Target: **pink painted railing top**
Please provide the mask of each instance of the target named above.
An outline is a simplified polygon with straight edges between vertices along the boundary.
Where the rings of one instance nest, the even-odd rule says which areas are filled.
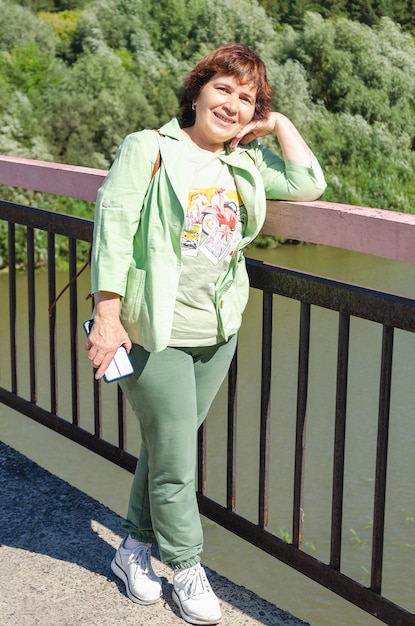
[[[267,234],[305,242],[320,244],[351,250],[409,263],[415,263],[415,215],[364,207],[319,201],[311,202],[293,202],[269,201],[267,216],[262,232]],[[0,155],[0,185],[4,185],[90,201],[94,201],[99,187],[107,172],[103,170]]]

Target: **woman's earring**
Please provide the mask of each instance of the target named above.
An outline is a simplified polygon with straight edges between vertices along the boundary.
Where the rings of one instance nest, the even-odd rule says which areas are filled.
[[[194,103],[193,102],[191,107],[194,112],[196,109],[196,104]]]

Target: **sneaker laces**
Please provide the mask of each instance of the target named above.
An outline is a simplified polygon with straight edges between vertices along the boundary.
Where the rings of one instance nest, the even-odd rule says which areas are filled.
[[[211,587],[204,570],[199,564],[187,571],[182,584],[184,591],[189,598],[199,595],[211,592]]]
[[[150,561],[151,548],[146,545],[140,545],[130,553],[128,560],[128,565],[135,564],[137,567],[136,573],[140,572],[145,574],[152,573]]]

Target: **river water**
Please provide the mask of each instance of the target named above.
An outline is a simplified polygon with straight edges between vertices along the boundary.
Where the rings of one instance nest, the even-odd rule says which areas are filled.
[[[369,584],[373,487],[381,330],[366,321],[352,320],[346,458],[345,500],[342,557],[344,571],[364,584]],[[395,340],[388,481],[384,583],[384,595],[414,612],[415,544],[415,505],[413,492],[415,428],[414,412],[415,400],[414,370],[415,358],[415,335],[397,330]],[[203,563],[315,626],[376,626],[380,622],[207,520],[204,520],[205,536]],[[326,562],[329,550],[330,511],[337,323],[337,316],[331,312],[313,309],[307,436],[305,516],[304,542],[306,550]],[[276,301],[271,435],[270,498],[270,530],[281,536],[289,536],[291,525],[292,459],[295,411],[298,305],[281,298]],[[0,438],[41,465],[122,515],[126,511],[131,475],[58,435],[1,406],[0,411]],[[414,266],[321,246],[280,246],[274,250],[251,250],[248,255],[269,262],[410,297],[414,297],[415,271]],[[261,318],[260,294],[253,289],[240,336],[242,358],[238,365],[240,414],[238,428],[237,511],[255,521],[256,502],[250,495],[256,491],[258,462],[259,364],[254,347],[259,337],[258,322]],[[218,418],[226,409],[226,394],[223,388],[214,403],[208,421],[208,441],[212,443],[208,459],[208,494],[222,502],[224,497],[224,450],[226,433],[223,420]],[[37,284],[38,301],[46,296],[46,277],[39,276]],[[7,302],[7,278],[0,275],[0,299]],[[47,316],[43,328],[39,328],[38,346],[47,334]],[[7,369],[0,356],[0,374],[7,385]],[[79,289],[88,292],[87,277],[79,280]],[[82,399],[82,411],[89,411],[89,399]],[[0,344],[4,345],[4,324],[0,324]],[[87,317],[89,304],[85,304],[79,315]],[[132,435],[132,446],[138,446],[138,436]],[[18,310],[26,316],[23,301]],[[39,389],[40,398],[47,390]]]

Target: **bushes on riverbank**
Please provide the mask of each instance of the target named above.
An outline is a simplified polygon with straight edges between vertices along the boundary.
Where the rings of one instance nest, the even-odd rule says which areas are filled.
[[[55,1],[52,11],[34,11],[43,5],[22,6],[9,0],[0,0],[0,153],[108,169],[123,136],[145,127],[158,127],[176,113],[182,76],[203,53],[226,41],[243,41],[257,50],[265,60],[274,90],[274,108],[287,114],[299,128],[322,162],[328,182],[324,200],[409,212],[414,212],[413,198],[415,162],[415,48],[413,36],[386,17],[378,19],[372,27],[343,17],[323,18],[319,13],[306,13],[295,27],[277,22],[268,6],[268,12],[255,0],[234,0],[225,4],[215,0],[162,0],[156,5],[148,0],[94,0],[83,4],[76,0]],[[91,217],[91,205],[64,199],[50,199],[37,195],[36,202],[39,206]],[[2,187],[1,196],[11,200],[31,196]],[[278,150],[274,140],[267,137],[266,143]]]

